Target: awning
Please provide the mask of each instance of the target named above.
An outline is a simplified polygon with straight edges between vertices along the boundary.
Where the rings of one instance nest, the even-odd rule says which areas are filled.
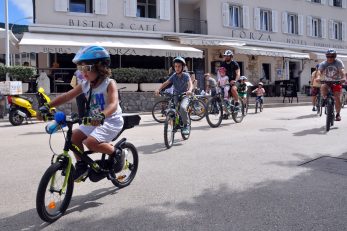
[[[9,31],[9,43],[10,53],[13,54],[15,53],[16,55],[18,52],[18,47],[17,49],[18,42],[17,38],[13,35],[12,31]],[[1,46],[0,47],[0,54],[5,54],[6,52],[6,46],[5,48],[6,40],[6,30],[2,28],[0,28],[0,42]]]
[[[326,56],[325,53],[311,52],[309,53],[310,59],[317,60],[326,60]],[[341,60],[346,62],[347,60],[347,55],[345,55],[337,54],[337,58]]]
[[[289,50],[272,48],[258,47],[246,46],[242,46],[244,47],[238,47],[235,49],[235,53],[238,54],[256,55],[265,56],[269,56],[282,57],[300,59],[309,59],[309,54],[307,53],[302,53]]]
[[[194,58],[203,58],[203,52],[195,48],[178,44],[174,42],[166,41],[158,39],[134,38],[116,37],[92,36],[60,34],[54,34],[32,33],[25,33],[19,45],[20,47],[20,52],[49,53],[76,53],[81,47],[93,44],[103,46],[108,50],[110,54],[116,55],[132,55],[149,56],[172,57],[180,56]]]

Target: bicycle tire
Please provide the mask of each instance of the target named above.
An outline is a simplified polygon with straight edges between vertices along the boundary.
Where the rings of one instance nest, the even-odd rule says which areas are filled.
[[[241,99],[239,97],[239,106],[241,107],[237,112],[233,112],[232,115],[232,117],[236,124],[237,123],[241,123],[243,120],[244,116],[242,112],[243,112],[243,107],[244,105]],[[239,115],[241,116],[238,116]]]
[[[135,177],[137,172],[139,162],[138,153],[136,148],[132,143],[126,142],[122,147],[122,151],[127,151],[125,155],[125,165],[123,168],[123,170],[117,173],[111,172],[112,176],[114,179],[110,181],[117,187],[120,188],[128,187],[127,186],[131,184],[131,183]],[[130,173],[127,178],[126,170],[130,170]],[[132,161],[130,160],[129,151],[131,151],[132,159]]]
[[[210,127],[215,128],[219,127],[222,121],[223,115],[223,111],[221,103],[219,102],[214,98],[213,98],[208,102],[207,109],[206,119]],[[213,119],[216,119],[216,122],[213,121]]]
[[[263,110],[263,103],[260,103],[260,106],[259,109],[261,113]]]
[[[193,121],[199,121],[203,119],[206,115],[206,105],[203,100],[199,99],[195,99],[191,101],[190,102],[188,106],[188,110],[189,118]],[[198,107],[196,104],[197,102],[199,105]]]
[[[327,100],[327,107],[326,124],[326,129],[327,133],[329,131],[331,126],[333,122],[332,122],[334,118],[334,113],[333,109],[334,110],[332,101],[329,97]]]
[[[154,120],[160,123],[164,123],[166,118],[165,111],[168,107],[169,100],[161,100],[154,104],[154,105],[152,109],[152,116]],[[166,106],[162,106],[165,104]],[[163,108],[165,107],[165,109]]]
[[[344,108],[345,106],[345,102],[346,104],[345,100],[346,102],[346,95],[342,93],[341,106],[341,108]]]
[[[167,115],[166,118],[164,125],[164,140],[165,146],[169,149],[173,146],[174,138],[174,133],[175,120],[173,116]]]
[[[54,214],[50,214],[50,212],[46,209],[55,209],[50,207],[55,207],[55,201],[51,201],[46,208],[45,199],[46,193],[48,192],[47,187],[51,180],[53,175],[61,169],[63,174],[64,166],[62,162],[56,162],[49,167],[41,178],[37,192],[36,201],[36,206],[37,212],[40,218],[45,221],[51,223],[58,219],[64,214],[68,207],[72,197],[74,185],[73,174],[73,167],[71,167],[70,175],[68,181],[64,200],[61,203],[60,207]],[[53,178],[56,179],[57,175]]]
[[[182,129],[181,131],[181,135],[183,139],[184,140],[188,140],[190,136],[191,132],[191,124],[189,116],[188,118],[188,122],[187,126],[189,131],[189,135],[188,133],[187,135],[182,133]]]
[[[255,113],[257,113],[258,107],[259,102],[257,101],[256,100],[255,109]]]

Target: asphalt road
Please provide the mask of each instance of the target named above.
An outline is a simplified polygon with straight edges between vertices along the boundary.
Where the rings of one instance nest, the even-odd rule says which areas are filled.
[[[320,118],[314,115],[308,105],[299,107],[267,108],[260,114],[249,114],[242,123],[236,124],[231,120],[224,121],[221,127],[216,129],[210,128],[205,120],[194,123],[190,140],[183,141],[178,133],[175,145],[167,151],[163,142],[163,125],[153,121],[149,115],[142,116],[141,125],[125,132],[124,136],[138,148],[140,155],[140,165],[136,178],[129,187],[117,191],[111,182],[105,180],[95,183],[88,181],[75,185],[73,197],[66,215],[53,224],[48,224],[41,221],[36,212],[35,205],[36,192],[40,179],[50,162],[49,136],[44,132],[44,123],[39,122],[15,128],[6,121],[0,121],[1,166],[0,191],[0,230],[197,230],[347,230],[347,162],[341,158],[347,158],[347,109],[342,110],[342,121],[337,123],[328,134],[324,129],[325,117]],[[63,142],[62,133],[57,133],[52,138],[53,150],[60,152]],[[307,164],[303,163],[314,160]]]

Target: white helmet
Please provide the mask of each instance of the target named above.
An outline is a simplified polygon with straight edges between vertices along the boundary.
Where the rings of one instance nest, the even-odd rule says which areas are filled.
[[[263,83],[261,82],[259,82],[258,85],[262,85],[263,87]]]
[[[246,76],[242,76],[241,75],[240,80],[247,80],[247,77]]]
[[[233,56],[233,52],[231,50],[227,50],[224,52],[224,56]]]

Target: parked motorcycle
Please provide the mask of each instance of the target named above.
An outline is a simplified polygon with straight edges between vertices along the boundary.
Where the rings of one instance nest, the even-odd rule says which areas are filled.
[[[12,96],[7,96],[7,99],[10,106],[9,113],[9,120],[12,125],[15,126],[21,125],[25,119],[28,123],[28,119],[35,118],[36,116],[36,112],[33,108],[33,99],[20,95],[10,95]],[[37,94],[36,92],[36,96],[38,101],[38,107],[42,106],[46,103],[50,103],[50,98],[46,95],[43,88],[39,88]]]

